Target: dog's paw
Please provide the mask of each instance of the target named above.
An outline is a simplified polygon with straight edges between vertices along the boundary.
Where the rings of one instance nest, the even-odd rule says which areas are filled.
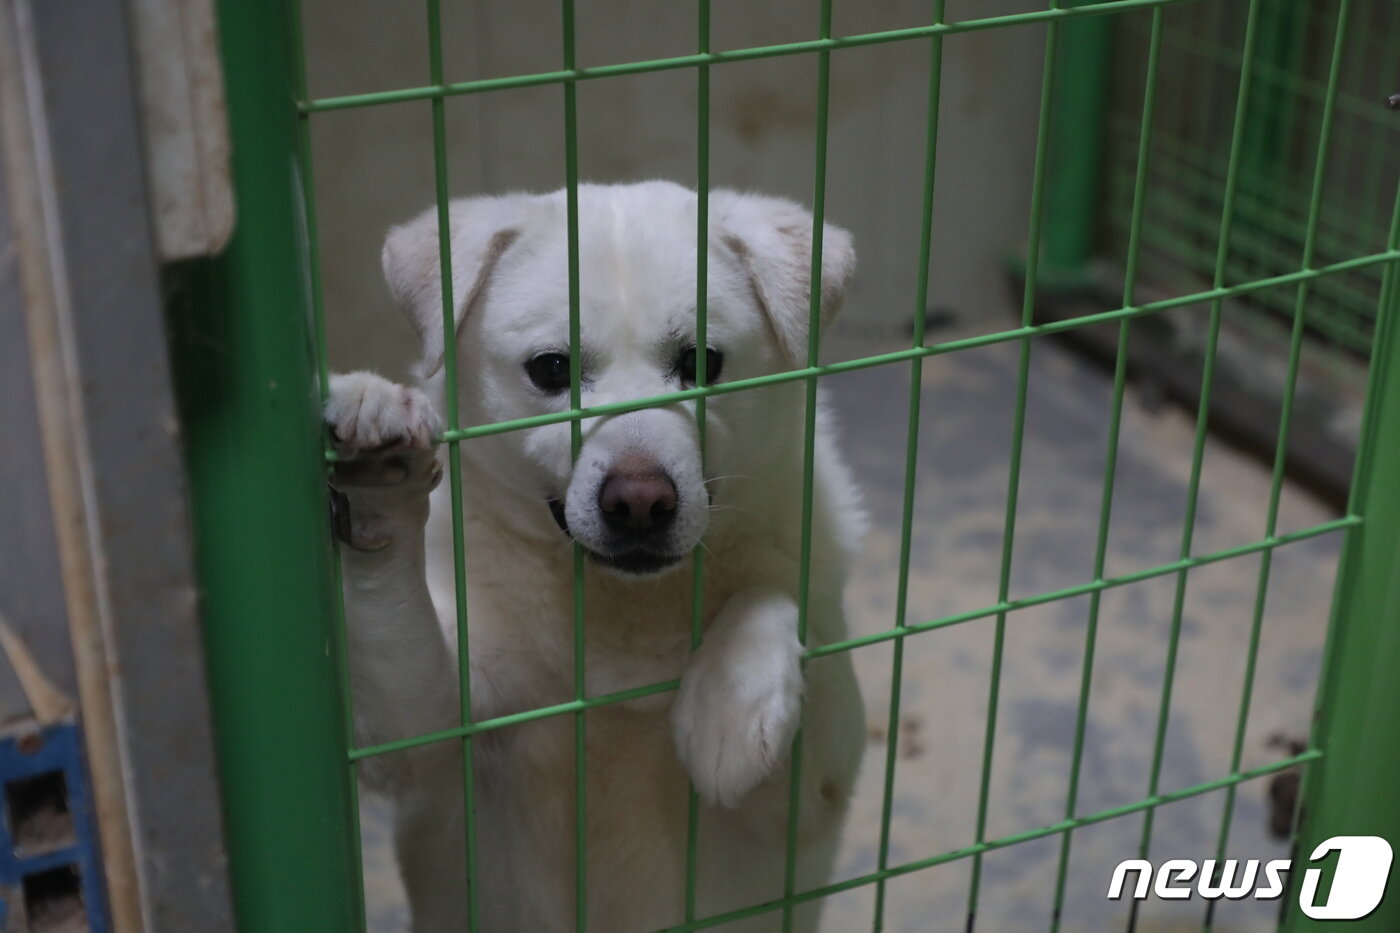
[[[333,434],[337,455],[337,483],[352,486],[397,486],[406,484],[431,489],[442,474],[432,449],[434,436],[442,430],[442,421],[425,395],[417,389],[400,385],[368,372],[332,375],[324,417]]]
[[[338,453],[353,456],[395,448],[431,449],[434,435],[442,430],[442,422],[425,394],[417,389],[394,383],[368,371],[331,375],[329,396],[325,408],[325,420],[333,431]]]
[[[753,588],[731,597],[687,665],[671,713],[678,755],[703,800],[733,808],[786,760],[800,719],[802,698],[801,647],[796,635],[797,607],[789,597],[775,590]]]
[[[332,375],[324,418],[333,435],[337,455],[332,503],[332,523],[337,537],[358,551],[380,551],[395,538],[413,532],[420,533],[427,514],[427,495],[441,480],[442,468],[433,448],[433,438],[442,428],[442,422],[426,396],[419,390],[397,384],[367,372]]]

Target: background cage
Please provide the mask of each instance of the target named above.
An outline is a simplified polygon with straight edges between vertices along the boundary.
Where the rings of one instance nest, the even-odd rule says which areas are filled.
[[[1010,454],[1006,520],[999,556],[988,556],[1002,567],[995,601],[978,610],[912,623],[902,618],[898,628],[809,652],[809,656],[890,642],[897,673],[905,641],[935,629],[978,620],[995,629],[994,664],[987,684],[989,714],[981,759],[976,833],[967,845],[901,864],[890,863],[882,850],[877,870],[812,892],[792,891],[787,899],[724,917],[689,916],[678,929],[701,929],[752,913],[785,914],[795,902],[867,884],[881,892],[888,881],[916,870],[966,858],[973,867],[965,916],[970,924],[977,913],[978,894],[987,883],[979,878],[983,857],[1003,847],[1051,835],[1062,841],[1061,865],[1074,829],[1116,817],[1139,814],[1143,822],[1142,851],[1147,851],[1156,807],[1208,791],[1222,791],[1231,802],[1241,782],[1298,765],[1326,761],[1329,770],[1311,769],[1308,783],[1315,809],[1304,833],[1317,834],[1319,825],[1338,826],[1346,817],[1329,810],[1343,802],[1325,795],[1340,782],[1360,779],[1362,771],[1347,756],[1377,751],[1340,723],[1332,691],[1362,689],[1360,678],[1330,676],[1319,707],[1323,721],[1313,744],[1298,754],[1252,769],[1240,765],[1256,646],[1265,613],[1264,600],[1270,557],[1277,548],[1320,534],[1344,530],[1349,537],[1329,665],[1336,665],[1347,650],[1366,644],[1368,654],[1384,650],[1390,639],[1388,617],[1378,601],[1362,611],[1353,603],[1369,584],[1378,593],[1391,585],[1383,569],[1360,566],[1368,559],[1382,563],[1390,558],[1379,554],[1394,545],[1384,524],[1366,521],[1370,508],[1388,509],[1371,464],[1388,443],[1387,424],[1375,416],[1376,406],[1386,403],[1389,379],[1372,382],[1372,414],[1363,435],[1362,471],[1351,506],[1340,518],[1305,528],[1280,532],[1276,521],[1285,457],[1275,454],[1269,520],[1260,538],[1238,547],[1200,554],[1192,546],[1195,500],[1200,481],[1215,361],[1219,353],[1221,328],[1228,306],[1268,307],[1262,296],[1291,312],[1285,376],[1280,383],[1271,421],[1277,449],[1286,452],[1297,374],[1314,334],[1324,334],[1327,324],[1313,324],[1312,296],[1324,293],[1347,272],[1364,277],[1390,271],[1395,253],[1395,226],[1388,222],[1366,236],[1362,224],[1349,229],[1359,238],[1333,254],[1336,237],[1323,220],[1324,209],[1346,199],[1328,184],[1332,177],[1328,166],[1338,164],[1332,127],[1340,124],[1343,63],[1350,61],[1347,44],[1356,11],[1343,2],[1313,15],[1326,39],[1309,38],[1327,51],[1320,63],[1309,55],[1308,75],[1321,70],[1321,98],[1316,98],[1317,84],[1299,80],[1283,87],[1278,69],[1269,71],[1269,55],[1284,54],[1295,34],[1287,30],[1279,5],[1260,0],[1247,4],[1179,4],[1142,0],[1119,0],[1097,4],[1040,8],[979,20],[978,9],[965,5],[934,3],[928,24],[835,38],[832,5],[826,2],[813,12],[814,35],[797,42],[714,51],[710,45],[711,12],[708,4],[700,3],[694,51],[666,58],[580,66],[575,54],[578,16],[570,2],[562,6],[561,35],[564,46],[556,69],[516,75],[449,78],[443,55],[443,11],[433,1],[426,6],[427,46],[423,84],[328,97],[309,96],[303,84],[295,114],[286,108],[283,88],[272,88],[266,72],[242,74],[238,53],[230,54],[231,84],[236,89],[246,80],[257,86],[268,104],[274,96],[282,101],[277,134],[262,124],[259,145],[266,144],[271,168],[274,147],[279,161],[295,153],[305,202],[306,246],[310,259],[309,305],[320,316],[322,283],[317,272],[318,257],[312,132],[316,122],[337,111],[419,102],[431,117],[434,188],[440,208],[452,187],[446,108],[454,98],[536,86],[558,86],[562,95],[563,180],[567,188],[578,184],[578,89],[595,80],[692,68],[698,80],[697,181],[701,191],[708,187],[709,132],[707,87],[717,66],[762,58],[809,54],[817,58],[813,204],[820,223],[825,192],[831,60],[851,49],[884,43],[921,42],[929,49],[931,91],[928,102],[926,166],[923,184],[923,240],[915,275],[919,288],[910,317],[915,324],[912,347],[823,364],[814,341],[805,368],[753,383],[804,378],[810,387],[818,379],[882,364],[911,364],[915,389],[911,397],[911,432],[917,430],[919,362],[925,357],[1007,342],[1018,349],[1020,361]],[[1138,320],[1199,307],[1203,362],[1190,491],[1178,559],[1117,577],[1104,576],[1106,532],[1113,503],[1112,484],[1117,428],[1111,428],[1094,579],[1066,588],[1013,599],[1010,583],[1031,348],[1035,338],[1097,324],[1115,325],[1125,346]],[[1097,812],[1078,812],[1074,790],[1080,775],[1084,706],[1075,738],[1075,754],[1063,821],[1002,836],[988,834],[988,783],[994,757],[1002,648],[1013,637],[1015,612],[1073,596],[1088,596],[1096,607],[1099,594],[1134,580],[1162,576],[1175,581],[1177,596],[1166,652],[1161,711],[1157,725],[1152,779],[1143,798],[1127,805]],[[1018,26],[1043,28],[1046,47],[1044,79],[1039,90],[1039,123],[1023,273],[1024,287],[1019,326],[991,328],[988,332],[944,342],[928,342],[925,321],[932,189],[937,173],[940,61],[944,46],[960,33]],[[1044,321],[1037,317],[1037,296],[1043,292],[1042,268],[1047,279],[1058,278],[1063,266],[1058,229],[1046,218],[1065,198],[1060,177],[1069,130],[1056,122],[1065,111],[1056,95],[1073,86],[1073,76],[1060,71],[1065,51],[1095,40],[1088,30],[1111,24],[1126,50],[1135,40],[1145,55],[1121,54],[1117,67],[1130,70],[1137,65],[1138,128],[1127,219],[1111,211],[1105,222],[1124,224],[1105,255],[1122,260],[1122,294],[1112,308]],[[1181,623],[1181,604],[1191,570],[1250,553],[1261,555],[1260,587],[1240,708],[1235,711],[1235,749],[1231,770],[1199,785],[1169,790],[1158,784],[1173,683],[1172,674]],[[1221,101],[1212,136],[1194,141],[1206,153],[1203,172],[1215,171],[1221,190],[1188,203],[1200,218],[1214,211],[1220,228],[1216,235],[1201,234],[1195,249],[1209,261],[1181,251],[1169,254],[1170,263],[1149,261],[1155,253],[1169,253],[1171,226],[1157,221],[1162,202],[1185,210],[1182,199],[1162,194],[1167,184],[1205,187],[1206,183],[1183,173],[1164,174],[1157,153],[1178,151],[1168,128],[1174,127],[1167,68],[1184,67],[1175,50],[1178,36],[1191,34],[1193,18],[1218,15],[1224,23],[1216,55]],[[406,747],[437,735],[369,749],[350,749],[338,762],[324,761],[319,766],[336,769],[344,796],[334,801],[337,859],[323,861],[327,874],[340,864],[339,889],[354,890],[357,884],[355,825],[350,797],[354,771],[345,762]],[[1265,169],[1260,161],[1272,159],[1268,133],[1300,140],[1276,168],[1268,167],[1269,176],[1287,180],[1295,197],[1275,196],[1273,206],[1298,218],[1285,230],[1268,229],[1277,236],[1273,265],[1261,265],[1234,242],[1255,242],[1261,234]],[[469,720],[446,736],[464,738],[540,715],[571,715],[580,718],[588,708],[632,696],[592,697],[582,693],[581,685],[573,702],[497,721],[476,724]],[[227,10],[226,45],[231,50],[272,26],[251,8],[238,11]],[[703,388],[658,399],[641,400],[589,411],[579,410],[576,388],[573,411],[543,420],[579,423],[584,418],[685,397],[705,397],[716,390]],[[1360,153],[1381,163],[1374,172],[1391,185],[1377,138],[1357,130],[1348,158]],[[470,443],[472,437],[529,425],[459,425],[454,422],[445,436],[450,444]],[[1347,312],[1334,302],[1318,313],[1318,319],[1339,320],[1349,313],[1352,329],[1364,332],[1377,318],[1358,311]],[[891,727],[886,762],[886,801],[881,840],[887,839],[889,787],[897,770],[896,729]],[[1132,91],[1125,87],[1113,97],[1114,130],[1130,119]],[[1278,111],[1287,111],[1305,91],[1314,95],[1299,124],[1291,124]],[[284,359],[285,375],[301,383],[310,378],[308,359]],[[1127,377],[1126,354],[1120,351],[1114,386],[1115,412],[1121,402]],[[1063,868],[1054,903],[1046,904],[1046,924],[1057,927],[1063,890]],[[329,677],[319,688],[318,708],[332,714],[336,707]],[[298,208],[280,195],[275,205],[270,198],[260,208],[284,217]],[[357,905],[350,904],[344,917],[328,921],[319,905],[317,923],[355,925]],[[288,286],[297,279],[294,265],[281,250],[276,260]],[[1086,656],[1092,653],[1097,609],[1092,607],[1084,636]],[[263,874],[270,866],[248,867],[251,852],[239,859],[235,846],[235,869]],[[284,62],[288,79],[298,74],[296,42]],[[910,510],[905,508],[903,570],[907,574]],[[587,882],[579,887],[579,924],[585,925]],[[1229,803],[1219,839],[1203,840],[1204,847],[1225,846]],[[1081,703],[1087,703],[1092,665],[1086,664]],[[251,909],[258,913],[271,909],[263,891]],[[1151,268],[1156,295],[1137,279]],[[240,133],[237,89],[232,101],[236,139]],[[306,782],[323,793],[328,771]],[[898,692],[891,698],[891,725],[898,725]],[[1388,285],[1375,303],[1385,309],[1394,289]],[[1375,829],[1374,816],[1349,816]],[[1347,98],[1346,108],[1360,108],[1361,95]],[[1375,345],[1390,353],[1383,328]],[[1362,84],[1369,65],[1352,66]],[[718,391],[742,391],[743,384],[728,383]],[[1111,177],[1122,178],[1121,162],[1114,162]],[[1372,108],[1379,109],[1381,94],[1371,94]],[[586,879],[587,867],[580,855],[579,876]],[[1117,148],[1106,149],[1114,160],[1123,159]],[[323,378],[328,364],[323,353],[319,363]],[[264,243],[242,247],[249,250],[267,249]],[[235,242],[232,257],[246,255]],[[674,685],[662,684],[643,690],[665,690]],[[1291,262],[1279,263],[1278,255],[1291,256]],[[1357,799],[1343,790],[1350,806]],[[1230,55],[1240,63],[1231,71]],[[276,190],[286,192],[285,177]],[[1364,581],[1368,569],[1377,578]],[[1346,351],[1356,353],[1357,340]]]
[[[1226,279],[1237,281],[1278,274],[1296,266],[1308,234],[1308,196],[1312,186],[1316,153],[1309,143],[1316,139],[1328,100],[1332,4],[1271,2],[1260,8],[1252,82],[1255,88],[1247,120]],[[1145,233],[1144,248],[1162,258],[1158,266],[1180,278],[1208,280],[1213,266],[1216,231],[1232,125],[1226,100],[1199,90],[1237,85],[1247,8],[1237,3],[1184,6],[1165,27],[1163,93],[1159,100],[1149,189],[1154,223]],[[1328,160],[1328,196],[1318,214],[1314,260],[1321,266],[1362,253],[1383,240],[1389,221],[1384,181],[1394,176],[1400,156],[1383,141],[1393,129],[1392,115],[1377,105],[1377,89],[1386,87],[1400,52],[1400,34],[1393,5],[1366,0],[1351,7],[1331,120],[1334,145]],[[1142,71],[1132,65],[1142,59],[1151,40],[1149,24],[1141,17],[1122,19],[1109,111],[1108,177],[1112,192],[1106,199],[1102,237],[1115,259],[1126,258]],[[1313,286],[1307,328],[1341,355],[1367,356],[1373,339],[1381,271],[1369,269],[1321,280]],[[1293,309],[1284,295],[1265,292],[1244,305],[1246,320],[1286,327]]]

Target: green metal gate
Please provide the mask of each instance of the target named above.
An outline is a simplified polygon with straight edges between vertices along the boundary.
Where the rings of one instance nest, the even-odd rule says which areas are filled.
[[[1328,184],[1341,112],[1380,105],[1381,88],[1372,102],[1338,98],[1359,0],[1320,4],[1312,20],[1326,63],[1309,86],[1319,109],[1315,130],[1304,139],[1305,195],[1275,200],[1298,247],[1276,268],[1238,263],[1270,221],[1256,210],[1271,117],[1259,115],[1259,89],[1280,68],[1266,23],[1272,0],[1111,0],[1082,6],[1055,2],[1012,15],[979,19],[974,5],[932,0],[927,25],[864,35],[833,37],[831,0],[810,9],[812,39],[789,44],[711,52],[709,2],[699,0],[694,54],[580,69],[574,62],[574,2],[562,0],[563,46],[557,71],[455,83],[444,82],[438,0],[425,0],[430,50],[421,86],[348,97],[309,99],[301,78],[299,17],[284,0],[225,0],[220,5],[240,218],[233,245],[220,259],[172,272],[182,300],[172,309],[185,405],[231,861],[241,929],[253,933],[355,930],[364,925],[355,801],[356,761],[434,740],[459,742],[470,761],[473,736],[534,718],[573,715],[580,756],[586,709],[675,688],[674,681],[602,697],[582,692],[582,629],[576,624],[577,693],[570,703],[477,722],[464,707],[460,728],[367,749],[352,746],[333,556],[324,514],[326,460],[317,387],[326,384],[308,123],[325,111],[416,101],[432,113],[439,222],[445,230],[449,180],[443,109],[447,97],[535,85],[558,85],[563,98],[571,227],[576,220],[576,84],[619,75],[688,68],[696,74],[699,190],[707,190],[709,71],[726,63],[770,56],[811,55],[818,59],[813,266],[820,269],[830,58],[846,48],[891,42],[923,43],[930,56],[922,242],[910,245],[909,271],[920,284],[909,348],[823,366],[815,326],[804,367],[770,376],[698,388],[594,409],[580,408],[577,367],[572,375],[571,411],[512,424],[462,425],[451,410],[445,439],[455,466],[461,445],[483,435],[566,421],[578,432],[588,417],[696,398],[785,381],[805,381],[808,391],[806,500],[810,506],[814,395],[820,377],[863,367],[906,364],[911,384],[898,628],[807,651],[808,659],[887,641],[892,657],[891,723],[897,725],[904,640],[964,622],[992,626],[995,639],[975,836],[956,849],[897,864],[890,860],[888,832],[898,730],[889,728],[878,870],[805,892],[791,882],[796,827],[790,819],[788,889],[784,898],[719,917],[695,916],[692,902],[679,932],[771,910],[790,917],[793,904],[865,885],[878,889],[873,927],[880,929],[886,880],[946,862],[970,859],[972,882],[964,909],[971,930],[976,913],[984,852],[1047,836],[1060,838],[1058,890],[1045,912],[1045,927],[1057,929],[1073,830],[1109,819],[1140,819],[1145,853],[1158,806],[1187,797],[1219,791],[1227,800],[1219,838],[1202,842],[1223,851],[1236,789],[1251,778],[1305,765],[1306,817],[1299,830],[1300,854],[1335,834],[1369,834],[1400,841],[1400,812],[1390,795],[1400,767],[1397,709],[1400,654],[1400,207],[1393,164],[1368,183],[1390,206],[1384,233],[1348,240],[1328,225],[1348,199]],[[925,321],[943,42],[969,31],[1039,24],[1047,42],[1021,316],[1018,325],[969,339],[928,343]],[[922,359],[1003,341],[1019,346],[1020,362],[997,601],[974,611],[912,624],[904,620]],[[1076,586],[1014,600],[1009,597],[1031,346],[1047,335],[1116,322],[1119,338],[1094,575]],[[1114,309],[1043,324],[1034,315],[1049,201],[1059,196],[1047,178],[1056,120],[1074,117],[1064,95],[1092,93],[1057,70],[1089,30],[1132,16],[1145,31],[1145,56],[1124,65],[1141,77],[1131,185],[1120,185],[1123,295]],[[1187,510],[1177,560],[1123,576],[1104,577],[1129,335],[1136,322],[1193,305],[1210,308]],[[1090,599],[1078,720],[1063,820],[998,838],[986,833],[1003,645],[1015,635],[1016,610],[1086,594]],[[1222,551],[1198,553],[1193,536],[1218,337],[1228,301],[1289,294],[1289,369],[1281,401],[1267,522],[1254,542]],[[1195,178],[1218,206],[1196,285],[1145,302],[1137,289],[1141,263],[1163,232],[1144,224],[1146,200],[1161,184],[1161,159],[1173,157],[1153,128],[1161,74],[1176,52],[1167,42],[1169,19],[1186,9],[1238,20],[1237,70],[1215,76],[1230,130],[1220,176]],[[1077,803],[1100,593],[1153,576],[1175,579],[1176,595],[1150,782],[1138,801],[1108,810],[1082,813]],[[1166,793],[1159,783],[1183,601],[1194,567],[1259,554],[1260,576],[1231,769],[1204,783]],[[1247,771],[1240,762],[1272,553],[1292,542],[1339,530],[1346,536],[1312,741],[1302,753]],[[1365,416],[1349,507],[1337,520],[1282,534],[1276,526],[1299,362],[1320,306],[1327,321],[1348,314],[1345,345],[1372,358]],[[1400,897],[1390,897],[1362,928],[1400,929]],[[1364,152],[1397,138],[1361,127],[1351,132],[1348,151]],[[578,929],[584,929],[587,873],[578,823]],[[577,342],[577,228],[570,235],[573,338]],[[1377,293],[1362,301],[1339,283],[1358,275],[1376,279]],[[466,631],[464,581],[458,580],[459,627]],[[451,290],[444,287],[444,324],[453,326]],[[704,274],[697,299],[704,340]],[[1291,928],[1309,923],[1291,909]]]

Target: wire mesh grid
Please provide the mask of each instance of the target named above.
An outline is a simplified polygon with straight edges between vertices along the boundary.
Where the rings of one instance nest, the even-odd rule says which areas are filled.
[[[697,797],[689,795],[685,920],[666,932],[702,929],[773,911],[790,930],[795,905],[859,887],[875,888],[873,929],[881,929],[888,880],[963,858],[972,864],[965,916],[971,930],[977,914],[984,853],[1045,837],[1059,837],[1055,898],[1048,926],[1058,930],[1074,829],[1133,816],[1142,821],[1140,854],[1149,852],[1156,809],[1173,801],[1221,790],[1226,802],[1216,847],[1225,852],[1236,788],[1245,781],[1322,758],[1317,746],[1260,767],[1243,769],[1241,754],[1274,550],[1289,544],[1363,524],[1354,507],[1337,519],[1281,534],[1277,524],[1294,390],[1305,334],[1320,323],[1312,310],[1322,301],[1338,342],[1360,352],[1368,350],[1375,308],[1395,302],[1395,260],[1400,258],[1400,201],[1389,216],[1383,245],[1336,224],[1326,197],[1332,155],[1370,158],[1363,185],[1375,203],[1394,175],[1353,122],[1337,144],[1333,127],[1361,105],[1339,92],[1352,52],[1352,7],[1369,7],[1368,0],[1340,0],[1326,13],[1308,5],[1309,35],[1325,34],[1324,66],[1305,82],[1317,117],[1306,157],[1293,152],[1284,171],[1307,178],[1305,206],[1286,229],[1297,245],[1257,263],[1250,250],[1266,228],[1257,212],[1295,210],[1294,200],[1263,197],[1257,186],[1258,102],[1268,83],[1282,80],[1279,65],[1260,56],[1261,43],[1282,41],[1265,28],[1271,0],[1182,4],[1182,0],[1114,0],[1075,7],[1052,0],[1048,8],[998,17],[947,19],[944,0],[932,0],[928,25],[848,37],[832,35],[832,0],[821,1],[813,40],[717,52],[710,49],[710,3],[699,0],[694,54],[586,68],[575,66],[575,3],[562,0],[563,45],[559,70],[453,83],[443,77],[441,0],[425,0],[430,53],[425,84],[391,91],[311,99],[302,78],[299,162],[305,183],[313,310],[320,336],[322,386],[329,382],[319,275],[309,121],[324,111],[420,101],[431,108],[444,332],[455,330],[448,215],[449,165],[443,107],[449,97],[534,85],[559,85],[563,98],[570,283],[570,405],[566,411],[508,422],[464,425],[458,417],[455,355],[446,354],[446,443],[449,462],[461,697],[460,726],[368,747],[355,747],[345,689],[347,766],[352,783],[361,760],[437,742],[460,742],[463,758],[469,876],[479,860],[473,824],[473,739],[493,730],[548,717],[573,717],[576,773],[576,929],[588,929],[584,767],[586,710],[676,690],[675,680],[596,696],[585,691],[583,551],[574,543],[574,690],[567,702],[483,720],[472,718],[462,509],[471,507],[460,484],[461,445],[482,436],[568,422],[576,456],[585,420],[694,399],[702,440],[708,397],[800,380],[806,387],[800,633],[805,645],[817,386],[821,378],[866,367],[909,364],[910,386],[896,625],[884,631],[806,649],[804,661],[883,643],[890,644],[892,672],[877,869],[806,891],[795,886],[796,814],[802,751],[800,730],[792,750],[784,896],[716,916],[697,916],[695,885]],[[704,347],[706,324],[710,68],[730,62],[785,55],[814,55],[818,64],[810,337],[804,366],[759,377],[709,384],[699,353],[695,388],[604,405],[583,406],[579,367],[577,82],[685,67],[696,72],[698,215],[697,334]],[[1020,325],[964,339],[928,343],[926,313],[944,37],[960,33],[1025,24],[1043,24],[1046,40]],[[909,348],[823,365],[818,326],[831,55],[843,49],[887,42],[923,42],[929,49],[929,74],[920,243],[911,263],[919,284]],[[906,617],[923,360],[1001,342],[1020,350],[997,600],[980,608],[914,623]],[[1048,145],[1054,120],[1052,87],[1062,30],[1079,18],[1113,14],[1138,16],[1146,55],[1124,59],[1138,97],[1136,120],[1119,114],[1118,136],[1136,140],[1114,174],[1126,209],[1113,220],[1121,233],[1124,286],[1120,308],[1049,323],[1034,323]],[[1060,331],[1117,321],[1119,338],[1092,579],[1058,590],[1010,598],[1031,342]],[[903,652],[907,638],[977,620],[995,627],[974,839],[955,849],[892,864],[889,835],[896,772]],[[1136,319],[1194,305],[1210,309],[1187,504],[1177,559],[1123,575],[1105,576],[1130,332]],[[996,749],[998,704],[1008,623],[1016,611],[1081,596],[1090,600],[1064,819],[995,837],[987,831],[990,776]],[[1291,322],[1289,354],[1265,527],[1250,543],[1203,553],[1192,548],[1217,342],[1227,301],[1265,297],[1287,309]],[[1133,803],[1085,813],[1078,806],[1100,599],[1110,589],[1153,578],[1174,580],[1175,596],[1149,783]],[[1160,779],[1186,588],[1193,568],[1259,554],[1259,576],[1230,769],[1212,780],[1164,791]],[[1211,80],[1223,102],[1231,88],[1230,118],[1207,116],[1228,129],[1220,174],[1181,172],[1190,155],[1160,124],[1162,72],[1186,40],[1212,58]],[[1204,281],[1193,291],[1145,302],[1139,296],[1139,268],[1148,250],[1173,250],[1180,231],[1168,224],[1146,227],[1145,214],[1164,178],[1200,186],[1216,214],[1210,226],[1199,212],[1191,218],[1192,262]],[[1210,24],[1235,23],[1210,35],[1238,45],[1203,45],[1166,24],[1178,4]],[[704,553],[696,550],[691,646],[702,640]],[[467,884],[467,929],[478,929],[477,888]],[[1342,292],[1347,275],[1362,276],[1380,291]],[[344,668],[344,639],[336,647]]]
[[[1391,132],[1389,114],[1378,103],[1400,49],[1394,4],[1360,0],[1352,8],[1339,73],[1330,74],[1334,3],[1269,1],[1261,8],[1251,80],[1253,87],[1226,279],[1239,281],[1297,267],[1311,235],[1315,262],[1373,251],[1386,239],[1390,206],[1382,190],[1400,167],[1400,154],[1393,145],[1376,144]],[[1214,263],[1224,178],[1233,125],[1224,97],[1206,91],[1238,83],[1246,12],[1242,4],[1189,4],[1169,13],[1161,38],[1167,51],[1164,95],[1157,108],[1148,200],[1153,222],[1141,247],[1153,257],[1158,278],[1209,280]],[[1113,193],[1105,203],[1104,244],[1122,262],[1128,238],[1143,73],[1139,65],[1152,38],[1145,16],[1120,18],[1115,91],[1110,113],[1109,180]],[[1306,327],[1342,358],[1366,357],[1373,335],[1382,273],[1378,267],[1315,282]],[[1260,327],[1285,326],[1292,318],[1292,297],[1281,291],[1258,295],[1243,303],[1242,319]],[[1316,154],[1312,146],[1324,117],[1333,123],[1327,178],[1329,193],[1313,225],[1308,211]]]

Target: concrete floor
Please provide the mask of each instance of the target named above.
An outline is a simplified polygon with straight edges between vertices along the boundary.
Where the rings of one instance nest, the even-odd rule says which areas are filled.
[[[997,602],[1018,349],[1011,343],[931,358],[925,362],[907,620],[924,622]],[[907,638],[889,860],[892,866],[964,847],[974,841],[995,620],[983,619]],[[1034,345],[1010,591],[1012,598],[1045,593],[1092,579],[1110,398],[1110,377],[1050,343]],[[1064,818],[1090,603],[1084,595],[1008,615],[985,839],[1050,825]],[[1147,794],[1176,578],[1168,575],[1107,590],[1102,594],[1077,812],[1081,815],[1131,803]],[[1228,774],[1259,570],[1257,554],[1195,569],[1188,578],[1160,790],[1184,788]],[[893,627],[897,592],[909,367],[903,363],[831,377],[828,386],[844,427],[844,446],[865,490],[873,525],[848,595],[854,633],[873,633]],[[1283,547],[1275,556],[1241,765],[1250,768],[1278,757],[1266,744],[1271,734],[1306,730],[1326,623],[1339,538],[1334,534]],[[1131,388],[1126,398],[1105,576],[1121,575],[1178,559],[1191,460],[1193,418],[1172,407],[1155,409]],[[997,933],[1048,930],[1061,844],[1057,835],[991,852],[983,860],[976,929]],[[868,714],[869,743],[836,880],[861,876],[877,868],[893,648],[887,642],[855,652]],[[1264,532],[1269,470],[1211,438],[1207,445],[1192,553],[1202,554],[1256,540]],[[1105,897],[1113,865],[1136,855],[1144,818],[1136,813],[1074,832],[1060,929],[1075,931],[1121,930],[1128,908]],[[965,929],[972,863],[963,859],[889,881],[884,929],[893,933],[938,933]],[[1213,857],[1220,829],[1223,794],[1213,793],[1165,806],[1155,819],[1151,859]],[[396,933],[406,922],[382,808],[370,802],[363,813],[370,930]],[[1234,810],[1228,854],[1240,858],[1287,858],[1286,847],[1266,835],[1266,781],[1243,784]],[[823,933],[870,931],[875,889],[868,885],[829,899]],[[1214,928],[1227,933],[1272,929],[1278,902],[1243,901],[1219,903]],[[1138,930],[1200,929],[1205,903],[1195,900],[1143,904]],[[1328,509],[1289,486],[1283,495],[1279,531],[1298,529],[1333,517]],[[846,340],[829,347],[831,358],[848,358],[888,348]]]

